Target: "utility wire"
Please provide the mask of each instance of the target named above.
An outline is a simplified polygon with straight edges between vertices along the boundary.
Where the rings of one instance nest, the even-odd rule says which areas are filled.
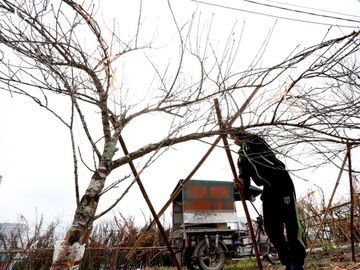
[[[259,15],[276,18],[278,19],[282,19],[300,22],[307,23],[322,25],[331,26],[335,26],[347,28],[358,28],[358,26],[356,26],[342,25],[329,23],[312,21],[308,20],[291,18],[289,17],[275,15],[262,12],[260,12],[249,10],[222,5],[213,3],[206,2],[199,0],[192,0],[190,1],[195,2],[201,4],[213,6],[228,9],[245,12],[247,13]]]
[[[327,13],[341,15],[345,16],[354,17],[360,18],[360,16],[351,14],[344,13],[331,11],[327,10],[314,8],[305,6],[297,5],[283,2],[279,1],[267,0],[263,0],[266,2],[276,3],[277,4],[289,6],[300,8],[304,8],[305,9],[318,11]]]
[[[346,21],[360,23],[360,21],[358,20],[349,19],[340,17],[327,15],[323,14],[319,14],[314,12],[303,11],[298,9],[292,9],[284,7],[277,6],[275,5],[262,3],[250,0],[244,0],[242,1],[250,3],[252,4],[264,6],[274,8],[288,11],[293,12],[309,15],[313,16],[322,17],[333,19]]]

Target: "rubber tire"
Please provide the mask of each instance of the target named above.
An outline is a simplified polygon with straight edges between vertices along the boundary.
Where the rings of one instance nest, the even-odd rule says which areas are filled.
[[[269,244],[269,252],[264,256],[264,260],[265,258],[269,263],[273,265],[280,264],[280,262],[278,254],[276,250],[271,243],[270,241]]]
[[[208,249],[206,242],[202,242],[200,248],[199,246],[197,257],[198,255],[198,264],[201,270],[220,270],[224,267],[225,261],[225,249],[219,242],[217,247],[215,247],[215,245],[214,241],[210,241],[210,246]],[[210,262],[209,260],[210,257]]]

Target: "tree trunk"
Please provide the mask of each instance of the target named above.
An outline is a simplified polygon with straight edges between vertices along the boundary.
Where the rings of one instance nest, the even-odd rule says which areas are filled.
[[[93,219],[97,209],[99,198],[105,184],[105,181],[109,173],[108,166],[109,162],[117,150],[114,146],[114,144],[110,142],[105,147],[102,160],[98,168],[93,175],[89,185],[86,191],[77,207],[72,224],[67,233],[63,241],[55,243],[52,266],[50,270],[73,270],[78,269],[85,250],[85,246],[87,242],[92,229]]]

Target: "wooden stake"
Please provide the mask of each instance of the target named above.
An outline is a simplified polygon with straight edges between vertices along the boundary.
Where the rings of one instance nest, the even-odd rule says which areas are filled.
[[[243,207],[245,212],[246,217],[251,238],[256,257],[257,263],[260,270],[264,269],[263,268],[262,265],[258,248],[254,234],[252,223],[244,196],[243,189],[238,187],[238,189]],[[233,160],[226,135],[221,135],[224,145],[227,157],[228,157],[229,164],[233,175],[234,183],[235,185],[235,181],[238,181],[238,177],[236,169]],[[214,102],[215,107],[219,125],[220,129],[224,129],[225,128],[224,124],[222,120],[221,112],[219,107],[219,103],[217,99],[215,99]]]
[[[323,226],[323,224],[331,206],[336,190],[339,184],[342,173],[346,164],[346,162],[348,158],[348,151],[345,156],[336,181],[331,197],[328,203],[328,205],[324,213],[324,215],[320,223],[320,224],[310,248],[304,263],[304,268],[306,264],[308,259],[310,256],[315,242],[319,234],[319,233]]]
[[[355,240],[354,229],[354,194],[352,173],[352,169],[351,150],[351,145],[349,144],[347,144],[348,162],[348,172],[349,176],[350,192],[350,235],[351,243],[352,257],[352,261],[355,262],[356,262],[355,250],[355,243],[354,245]]]
[[[138,185],[149,208],[152,214],[160,232],[164,240],[171,257],[178,270],[181,270],[181,266],[177,259],[175,254],[167,237],[164,229],[154,208],[140,179],[140,177],[132,161],[130,159],[129,165],[135,178]],[[129,155],[126,145],[121,135],[120,134],[119,140],[125,155]]]
[[[171,204],[176,197],[181,192],[183,187],[191,178],[201,166],[207,158],[215,148],[221,139],[221,136],[218,136],[204,155],[195,167],[185,179],[182,184],[178,186],[178,187],[173,193],[169,199],[162,208],[158,214],[158,218],[162,215]],[[257,86],[252,92],[244,103],[236,114],[226,124],[230,127],[242,113],[246,108],[252,99],[254,97],[261,87]],[[135,254],[136,248],[140,245],[142,240],[145,235],[145,233],[151,229],[155,222],[152,220],[149,224],[145,231],[139,237],[132,248],[126,256],[124,261],[129,261],[134,254]]]

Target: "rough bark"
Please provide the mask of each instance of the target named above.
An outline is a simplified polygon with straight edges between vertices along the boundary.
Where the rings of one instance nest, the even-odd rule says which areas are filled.
[[[114,141],[109,141],[104,147],[104,151],[102,155],[102,159],[97,169],[94,173],[88,186],[77,207],[72,224],[67,233],[63,241],[57,244],[55,248],[52,267],[50,268],[53,270],[58,270],[77,269],[78,265],[82,258],[85,247],[92,229],[93,220],[96,212],[101,193],[104,187],[107,176],[110,172],[109,167],[109,163],[112,158],[118,149],[116,147]]]

